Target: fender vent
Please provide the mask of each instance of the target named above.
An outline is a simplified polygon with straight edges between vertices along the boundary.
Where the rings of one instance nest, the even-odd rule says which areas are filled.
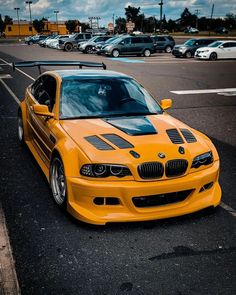
[[[102,136],[106,139],[110,141],[111,143],[115,145],[119,148],[122,149],[131,148],[135,147],[133,145],[121,137],[115,134],[103,134]]]
[[[186,129],[180,129],[182,134],[183,134],[183,135],[185,139],[188,143],[192,143],[197,141],[195,137],[190,130]]]
[[[166,130],[166,131],[169,137],[172,142],[172,143],[176,144],[180,144],[184,143],[184,142],[180,134],[177,129],[170,129]]]
[[[99,136],[93,135],[95,136],[91,136],[85,137],[86,140],[95,147],[99,150],[114,150],[114,148],[110,145],[98,137]]]

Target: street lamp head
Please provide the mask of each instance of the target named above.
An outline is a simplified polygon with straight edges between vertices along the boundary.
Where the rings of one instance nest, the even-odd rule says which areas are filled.
[[[14,8],[14,10],[20,10],[20,8],[16,7],[18,8]]]
[[[25,1],[26,4],[32,4],[34,2],[30,1]]]
[[[57,10],[55,10],[54,13],[56,13],[56,14],[60,12]]]

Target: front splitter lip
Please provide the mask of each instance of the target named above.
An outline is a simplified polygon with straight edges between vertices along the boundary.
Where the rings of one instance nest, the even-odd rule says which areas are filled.
[[[219,161],[215,161],[213,165],[207,169],[194,173],[189,174],[184,177],[169,180],[154,182],[119,181],[113,182],[93,181],[77,178],[67,178],[68,200],[68,211],[76,218],[87,223],[104,225],[109,222],[119,222],[142,221],[160,219],[174,217],[191,213],[211,206],[215,207],[220,204],[221,196],[221,189],[218,182],[219,170]],[[132,197],[153,195],[179,191],[193,189],[192,193],[188,196],[186,200],[179,202],[160,206],[156,206],[145,208],[138,208],[133,205]],[[95,197],[115,197],[120,199],[120,205],[95,205],[93,201]],[[212,188],[200,193],[201,186],[213,181],[214,184]]]

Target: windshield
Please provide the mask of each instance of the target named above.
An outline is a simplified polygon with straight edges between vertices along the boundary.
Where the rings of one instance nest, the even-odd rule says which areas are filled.
[[[94,36],[96,37],[93,37],[87,41],[90,41],[88,42],[96,40],[98,37],[99,36]]]
[[[110,44],[114,42],[117,38],[118,37],[114,37],[112,38],[111,38],[104,42],[106,43],[103,44]]]
[[[183,44],[189,46],[193,46],[195,44],[196,40],[195,39],[191,39],[187,41]]]
[[[222,43],[223,42],[216,41],[207,46],[210,47],[217,47],[221,45]]]
[[[62,85],[60,107],[60,119],[72,119],[85,118],[87,117],[92,118],[120,116],[132,116],[139,115],[160,114],[162,111],[159,105],[143,87],[134,80],[130,78],[116,78],[112,77],[96,78],[90,77],[83,78],[71,77],[63,80]]]

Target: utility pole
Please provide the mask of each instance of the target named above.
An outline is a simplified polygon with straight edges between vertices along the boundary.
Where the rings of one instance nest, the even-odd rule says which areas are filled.
[[[198,9],[195,10],[196,16],[196,29],[198,29],[198,16],[200,12],[200,10]]]
[[[58,35],[59,34],[58,23],[58,19],[57,15],[59,12],[59,10],[55,10],[54,12],[56,16],[56,20],[57,30]]]
[[[159,2],[160,8],[160,30],[162,30],[162,17],[163,3],[164,5],[163,0],[161,0],[160,4]]]
[[[25,3],[29,5],[30,21],[31,25],[32,23],[32,18],[31,11],[31,7],[32,1],[25,1]]]
[[[112,16],[113,26],[113,34],[114,36],[115,28],[115,23],[114,19],[115,17],[114,12]]]
[[[212,5],[211,16],[211,20],[209,28],[209,37],[210,35],[211,28],[212,22],[212,21],[214,10],[214,2]]]
[[[21,36],[20,31],[20,25],[19,16],[19,12],[20,8],[18,7],[14,8],[15,11],[16,9],[18,24],[18,28],[19,34],[18,32],[19,42],[20,40],[20,34]]]

